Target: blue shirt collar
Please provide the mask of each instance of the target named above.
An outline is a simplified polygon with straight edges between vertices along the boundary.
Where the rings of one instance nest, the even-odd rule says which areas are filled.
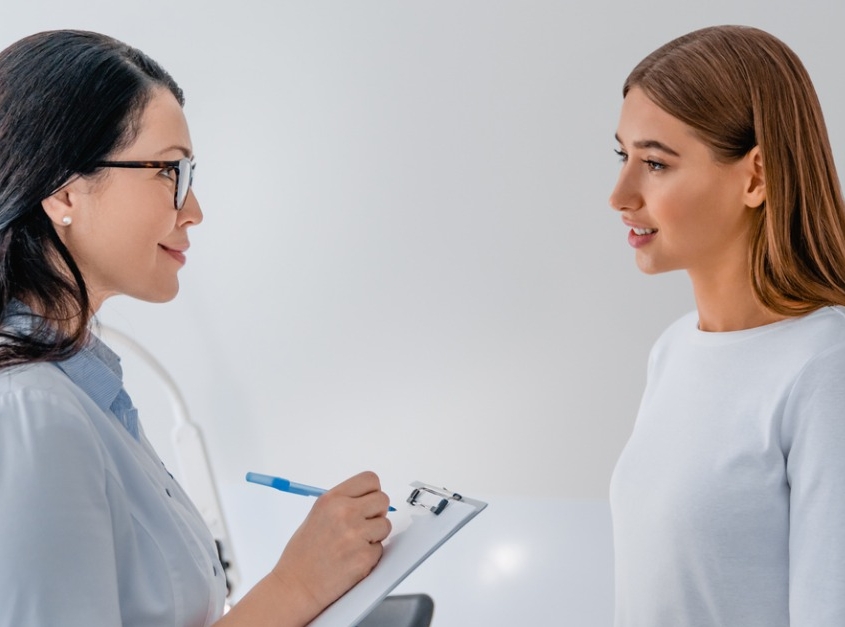
[[[119,357],[112,351],[99,339],[91,335],[87,345],[81,350],[69,358],[55,364],[99,406],[103,411],[107,411],[116,398],[123,385],[122,378],[122,370]]]
[[[139,439],[138,413],[123,386],[123,375],[119,357],[97,337],[90,333],[85,347],[67,359],[53,363],[61,370],[79,387],[87,394],[102,411],[111,412],[135,439]],[[32,328],[33,320],[29,308],[19,301],[14,301],[9,305],[3,324],[25,333]]]
[[[139,439],[138,413],[123,386],[122,373],[119,357],[97,337],[91,334],[85,347],[69,358],[55,364],[60,369],[77,385],[105,412],[111,411],[135,439]]]

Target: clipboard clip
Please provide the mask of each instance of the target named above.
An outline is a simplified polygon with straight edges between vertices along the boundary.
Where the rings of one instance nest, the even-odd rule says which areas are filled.
[[[424,484],[419,484],[412,491],[406,500],[410,505],[426,508],[434,514],[438,515],[445,509],[451,500],[460,501],[464,498],[460,494],[452,492],[444,488],[438,488]]]

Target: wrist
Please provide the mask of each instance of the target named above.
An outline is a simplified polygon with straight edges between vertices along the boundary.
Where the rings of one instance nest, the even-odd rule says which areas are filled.
[[[271,571],[265,579],[273,590],[273,597],[283,601],[283,606],[280,611],[303,618],[305,623],[309,622],[325,609],[326,604],[320,600],[301,578],[281,561]]]

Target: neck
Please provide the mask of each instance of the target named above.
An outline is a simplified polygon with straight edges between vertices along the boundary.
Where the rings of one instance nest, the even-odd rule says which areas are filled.
[[[723,332],[743,330],[758,327],[785,319],[786,316],[770,311],[761,304],[754,294],[748,268],[744,266],[733,268],[718,274],[700,275],[690,271],[699,319],[699,330],[711,332]]]

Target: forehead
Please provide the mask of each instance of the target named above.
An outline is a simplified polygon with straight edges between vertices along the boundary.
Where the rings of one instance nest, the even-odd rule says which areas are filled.
[[[618,139],[625,144],[654,140],[656,141],[681,143],[694,142],[704,145],[693,128],[655,104],[640,88],[634,87],[628,93],[623,101],[617,132]]]
[[[193,152],[188,125],[181,106],[169,90],[162,88],[155,88],[139,119],[137,135],[132,143],[119,152],[119,157],[124,158],[135,158],[140,159],[163,158],[174,159],[183,156],[191,156]]]

